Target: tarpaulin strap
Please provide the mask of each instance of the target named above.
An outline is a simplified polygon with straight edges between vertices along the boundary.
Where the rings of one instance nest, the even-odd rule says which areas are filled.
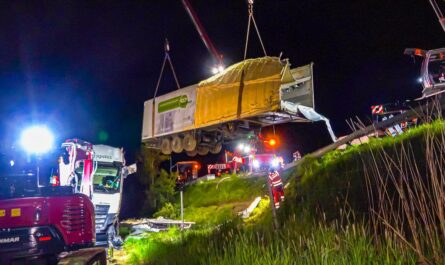
[[[164,48],[165,54],[160,74],[158,79],[153,98],[153,102],[152,121],[152,135],[155,135],[155,99],[162,79],[163,73],[165,67],[166,61],[168,61],[174,78],[177,86],[177,89],[181,89],[173,66],[171,59],[169,55],[170,48],[169,44],[168,39],[165,39]]]
[[[238,120],[241,116],[242,110],[242,101],[243,95],[244,85],[245,69],[244,64],[243,62],[243,66],[240,79],[239,93],[238,98],[237,115]]]
[[[252,0],[248,0],[248,11],[249,13],[247,30],[246,37],[245,47],[244,56],[244,60],[246,60],[247,55],[248,41],[249,43],[250,27],[252,21],[253,23],[262,48],[265,56],[267,56],[267,53],[258,28],[254,17],[253,11],[253,7],[254,1]]]

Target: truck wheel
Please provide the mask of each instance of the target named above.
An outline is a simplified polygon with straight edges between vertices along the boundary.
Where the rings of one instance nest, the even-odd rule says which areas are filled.
[[[192,150],[194,151],[186,151],[186,154],[190,157],[195,157],[198,153],[197,149]]]
[[[210,153],[215,154],[219,154],[221,152],[222,148],[222,143],[217,143],[215,146],[210,149]]]
[[[198,154],[202,156],[204,156],[208,154],[209,152],[209,147],[205,146],[198,146],[197,149]]]
[[[166,155],[167,155],[171,154],[172,150],[171,145],[171,141],[167,138],[163,138],[161,144],[161,152]]]
[[[191,152],[192,151],[196,149],[197,143],[196,139],[195,138],[192,134],[185,134],[184,138],[183,139],[183,144],[184,150]]]
[[[183,140],[177,135],[175,135],[172,140],[171,145],[171,149],[176,153],[181,153],[184,149],[183,144]]]

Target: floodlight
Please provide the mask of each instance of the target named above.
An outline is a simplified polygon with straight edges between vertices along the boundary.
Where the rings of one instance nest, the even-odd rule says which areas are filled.
[[[276,168],[279,164],[279,160],[276,158],[274,158],[271,162],[272,167]]]
[[[44,126],[33,126],[26,129],[22,132],[20,142],[23,149],[29,153],[38,154],[48,152],[53,146],[54,140],[54,136],[48,128]]]
[[[248,154],[249,152],[250,154],[251,149],[252,148],[248,145],[246,145],[246,147],[245,145],[243,149],[244,153]]]

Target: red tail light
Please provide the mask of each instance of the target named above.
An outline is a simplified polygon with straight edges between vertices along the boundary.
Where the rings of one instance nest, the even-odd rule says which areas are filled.
[[[50,236],[41,236],[43,237],[39,237],[38,240],[38,241],[42,242],[43,241],[49,241],[53,238]]]
[[[50,182],[52,186],[60,186],[60,180],[59,176],[57,176],[55,175],[51,177],[51,181]]]

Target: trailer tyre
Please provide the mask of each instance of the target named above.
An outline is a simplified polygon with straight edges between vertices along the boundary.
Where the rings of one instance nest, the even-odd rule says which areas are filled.
[[[221,152],[222,148],[222,143],[218,143],[208,151],[210,151],[210,153],[215,154],[219,154]]]
[[[183,139],[183,144],[184,150],[191,152],[195,150],[197,145],[197,142],[195,138],[192,134],[186,134]]]
[[[171,142],[168,138],[164,138],[163,140],[162,138],[161,147],[161,152],[166,155],[172,154],[171,153],[172,151]]]
[[[186,154],[190,157],[195,157],[198,153],[197,149],[192,150],[194,151],[186,151]]]
[[[171,149],[176,153],[181,153],[184,149],[183,142],[182,138],[177,135],[173,137],[171,144]]]
[[[204,156],[208,154],[209,152],[209,147],[205,146],[198,146],[197,149],[198,154],[202,156]]]

